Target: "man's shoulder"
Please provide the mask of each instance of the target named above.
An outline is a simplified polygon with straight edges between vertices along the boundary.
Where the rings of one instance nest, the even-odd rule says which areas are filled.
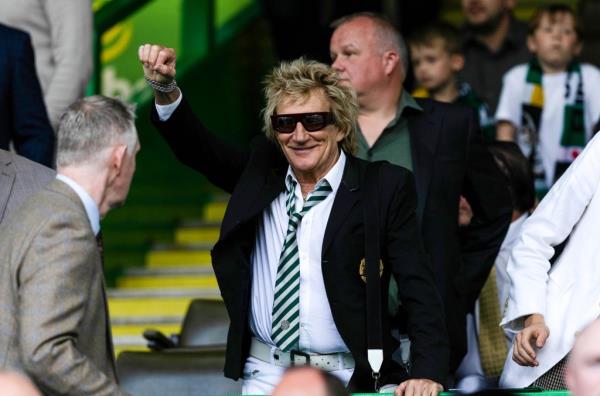
[[[18,176],[25,177],[44,182],[48,182],[53,179],[56,175],[55,171],[43,165],[16,154],[6,152],[1,155],[6,155],[6,158],[10,158],[10,161],[14,168]]]
[[[0,225],[0,250],[9,251],[8,247],[26,246],[36,239],[39,234],[46,233],[49,229],[51,233],[64,231],[66,225],[85,225],[86,217],[84,209],[78,208],[77,203],[57,191],[52,186],[60,181],[56,181],[28,196],[13,210],[7,214]]]
[[[473,113],[473,109],[463,105],[452,103],[441,102],[428,98],[414,98],[423,109],[423,111],[419,113],[414,113],[418,116],[423,117],[441,117],[445,118],[450,117],[470,118]]]
[[[0,202],[0,207],[4,208],[3,217],[0,213],[0,221],[3,221],[10,213],[14,211],[29,197],[39,191],[53,180],[56,173],[52,170],[15,154],[0,149],[0,173],[4,173],[4,177],[0,177],[0,191],[4,191],[5,201]]]
[[[56,175],[55,171],[43,165],[39,164],[21,156],[15,154],[9,153],[10,157],[10,162],[5,162],[2,166],[12,167],[15,177],[15,182],[13,188],[13,194],[26,194],[28,195],[38,191],[49,184],[54,179]]]
[[[17,207],[7,220],[8,226],[10,226],[10,222],[26,223],[40,225],[44,223],[56,221],[68,223],[78,219],[82,220],[87,219],[84,207],[74,191],[69,191],[70,187],[58,180],[53,180],[45,186],[27,197],[20,206]]]
[[[402,183],[414,177],[413,176],[412,172],[406,168],[398,165],[393,164],[387,161],[375,161],[371,162],[355,157],[356,156],[346,154],[347,156],[347,161],[351,162],[353,166],[357,168],[362,176],[363,183],[369,175],[369,173],[375,171],[376,169],[379,174],[379,180],[383,183],[381,184],[390,185],[396,183]]]

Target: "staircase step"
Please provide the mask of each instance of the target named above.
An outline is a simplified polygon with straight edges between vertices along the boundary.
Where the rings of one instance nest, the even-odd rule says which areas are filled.
[[[109,307],[111,318],[115,319],[136,317],[138,318],[165,317],[172,317],[176,316],[183,317],[191,300],[197,298],[215,299],[220,301],[221,297],[218,288],[197,289],[185,288],[176,290],[168,289],[134,289],[116,290],[109,292]]]
[[[113,342],[115,346],[121,346],[125,345],[136,346],[146,346],[147,342],[144,337],[140,334],[141,335],[125,335],[121,336],[113,337]]]
[[[214,244],[218,240],[220,231],[219,227],[208,227],[202,226],[200,227],[182,227],[175,230],[175,243],[179,245],[193,245],[206,243],[210,244]]]
[[[214,272],[211,266],[190,266],[178,267],[175,266],[171,267],[161,267],[157,268],[139,267],[131,267],[125,270],[124,275],[139,276],[150,276],[152,275],[157,276],[184,275],[189,276],[214,275]]]
[[[147,267],[152,268],[174,266],[180,267],[183,266],[205,266],[210,265],[211,261],[210,251],[213,244],[200,244],[184,246],[176,245],[162,244],[154,247],[146,256],[146,263]]]
[[[167,315],[143,316],[139,317],[133,316],[119,316],[115,317],[111,315],[111,326],[139,326],[143,327],[158,326],[172,326],[183,323],[184,315]]]
[[[173,288],[213,288],[218,287],[216,279],[213,275],[192,276],[186,275],[166,275],[158,276],[154,275],[142,276],[128,276],[130,275],[121,277],[117,280],[117,287],[122,288],[158,288],[162,287]]]
[[[192,298],[187,297],[173,298],[147,298],[149,297],[135,298],[131,297],[127,298],[117,298],[111,297],[108,302],[109,306],[110,314],[112,318],[136,316],[134,317],[178,316],[183,317]]]
[[[142,335],[145,330],[150,329],[158,330],[164,334],[168,337],[173,334],[179,334],[181,330],[181,323],[169,324],[154,324],[151,323],[143,325],[112,325],[112,330],[113,338],[123,336],[137,336]]]
[[[149,351],[149,348],[147,346],[147,342],[141,334],[139,335],[113,336],[113,344],[115,352],[115,356],[118,356],[123,351]]]
[[[206,221],[211,221],[218,222],[222,221],[228,201],[216,201],[214,202],[207,203],[203,209],[203,213],[202,218]]]
[[[113,342],[115,354],[115,358],[116,356],[118,359],[119,354],[124,351],[128,351],[145,352],[150,350],[146,347],[148,346],[138,345],[132,345],[126,344],[118,345]]]

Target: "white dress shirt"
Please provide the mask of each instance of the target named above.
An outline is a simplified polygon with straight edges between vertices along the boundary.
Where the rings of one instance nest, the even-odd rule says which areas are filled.
[[[91,227],[95,236],[100,230],[100,218],[99,211],[98,207],[96,203],[88,193],[77,183],[72,179],[66,176],[61,174],[57,174],[56,179],[57,179],[63,182],[73,189],[83,203],[87,216],[90,222]]]
[[[180,90],[180,94],[176,101],[170,104],[166,105],[161,105],[155,104],[158,116],[160,121],[167,121],[179,105],[181,103],[183,95],[182,94]]]
[[[332,191],[327,198],[310,209],[303,218],[297,230],[297,238],[300,266],[300,338],[299,345],[301,350],[318,353],[347,352],[348,348],[342,340],[334,323],[325,288],[321,266],[321,257],[324,234],[335,196],[340,184],[346,160],[342,151],[336,164],[324,177],[330,184]],[[286,211],[287,192],[282,192],[262,214],[262,218],[258,225],[255,244],[251,257],[251,264],[253,269],[250,314],[249,318],[251,331],[261,341],[271,345],[275,345],[271,338],[273,301],[277,269],[288,226],[289,217]],[[295,188],[296,204],[296,211],[300,212],[304,203],[299,183]],[[297,181],[290,167],[287,172]]]

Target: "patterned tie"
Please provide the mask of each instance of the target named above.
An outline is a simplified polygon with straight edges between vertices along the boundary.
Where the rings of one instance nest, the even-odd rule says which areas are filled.
[[[499,325],[501,318],[496,280],[496,270],[494,266],[479,296],[480,318],[479,348],[482,366],[484,373],[488,376],[498,376],[501,374],[508,351],[507,343],[502,330]]]
[[[96,239],[98,251],[100,255],[102,264],[104,264],[104,246],[102,233],[101,229],[96,236]]]
[[[287,180],[287,196],[286,207],[289,218],[288,227],[279,261],[275,286],[272,316],[272,338],[278,348],[283,351],[289,351],[298,347],[299,339],[299,298],[300,280],[299,253],[296,236],[298,227],[304,215],[313,207],[325,199],[332,190],[328,182],[324,179],[319,182],[314,191],[309,194],[300,213],[295,211],[295,188],[297,184],[289,174]]]

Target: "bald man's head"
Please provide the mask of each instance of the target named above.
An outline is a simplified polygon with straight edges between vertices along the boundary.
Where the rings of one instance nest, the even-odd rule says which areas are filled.
[[[31,382],[31,381],[21,374],[10,372],[0,372],[0,396],[42,396],[41,394]]]
[[[576,338],[575,344],[570,354],[569,360],[565,374],[567,386],[574,396],[595,396],[600,395],[600,319],[596,319],[583,330]]]
[[[273,391],[272,396],[346,396],[348,393],[339,379],[330,374],[311,367],[299,367],[287,370],[280,382]]]

